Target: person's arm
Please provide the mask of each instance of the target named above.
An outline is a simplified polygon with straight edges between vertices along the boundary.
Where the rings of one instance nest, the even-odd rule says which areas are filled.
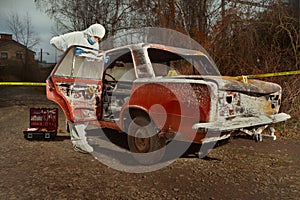
[[[62,36],[64,35],[61,36],[56,36],[54,37],[50,40],[50,44],[56,48],[57,49],[61,51],[65,51],[68,47],[68,46],[64,40]]]
[[[76,40],[75,42],[76,36],[79,35],[75,32],[71,32],[73,33],[69,33],[62,35],[53,37],[50,41],[50,44],[54,46],[57,49],[61,51],[66,51],[68,47],[74,44],[75,44]]]

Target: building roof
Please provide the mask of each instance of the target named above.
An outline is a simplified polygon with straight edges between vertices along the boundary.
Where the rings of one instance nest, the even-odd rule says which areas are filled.
[[[35,52],[29,49],[24,45],[12,39],[12,35],[10,34],[8,34],[0,33],[0,48],[4,46],[11,45],[9,44],[17,45],[21,47],[26,49],[27,48],[30,52],[35,53]]]

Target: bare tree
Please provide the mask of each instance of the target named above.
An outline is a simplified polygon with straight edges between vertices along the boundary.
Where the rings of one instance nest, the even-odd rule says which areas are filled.
[[[10,13],[8,19],[7,24],[10,30],[13,34],[15,37],[16,41],[22,44],[28,48],[31,49],[37,45],[38,43],[39,45],[40,40],[36,33],[35,32],[33,26],[31,22],[31,19],[28,13],[27,12],[25,16],[19,16],[19,14],[15,13],[11,12],[13,13]]]
[[[108,35],[114,35],[114,32],[130,28],[130,17],[134,12],[135,6],[132,2],[132,0],[116,0],[112,1],[108,0],[90,0],[86,1],[78,0],[71,1],[67,0],[35,0],[35,3],[38,8],[46,13],[57,25],[58,29],[62,32],[66,32],[78,30],[82,30],[86,28],[90,25],[94,23],[100,23],[104,25],[108,31]]]
[[[10,30],[14,36],[16,41],[25,46],[25,54],[23,58],[22,56],[22,63],[23,65],[21,71],[22,69],[22,77],[20,77],[24,80],[28,80],[31,76],[34,68],[36,67],[33,59],[29,57],[29,49],[31,49],[37,45],[40,41],[39,37],[37,35],[34,30],[33,26],[31,22],[31,19],[28,13],[24,16],[20,16],[16,13],[10,13],[8,17],[7,24]]]
[[[116,32],[126,30],[133,28],[145,27],[146,26],[151,27],[155,26],[174,29],[189,34],[189,30],[193,28],[196,29],[198,28],[205,33],[206,25],[206,14],[202,15],[202,9],[205,14],[206,4],[206,0],[188,2],[181,0],[112,0],[90,0],[86,1],[78,0],[71,1],[65,0],[35,0],[36,6],[40,9],[44,11],[58,24],[59,28],[62,32],[81,30],[96,22],[104,25],[109,32],[109,36],[115,35]],[[194,21],[198,21],[195,26]]]

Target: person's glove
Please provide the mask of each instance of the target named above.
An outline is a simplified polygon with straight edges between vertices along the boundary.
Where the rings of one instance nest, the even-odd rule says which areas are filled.
[[[84,53],[85,53],[85,51],[79,48],[76,48],[75,53],[77,55]]]
[[[104,60],[106,65],[108,62],[109,64],[110,59],[109,55],[108,57],[107,55]]]

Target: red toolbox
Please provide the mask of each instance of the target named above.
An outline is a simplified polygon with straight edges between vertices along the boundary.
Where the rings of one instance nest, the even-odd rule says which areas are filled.
[[[45,139],[51,139],[55,138],[57,134],[58,124],[58,108],[30,108],[30,127],[23,131],[24,135],[24,138],[29,140],[34,139],[42,138]]]

